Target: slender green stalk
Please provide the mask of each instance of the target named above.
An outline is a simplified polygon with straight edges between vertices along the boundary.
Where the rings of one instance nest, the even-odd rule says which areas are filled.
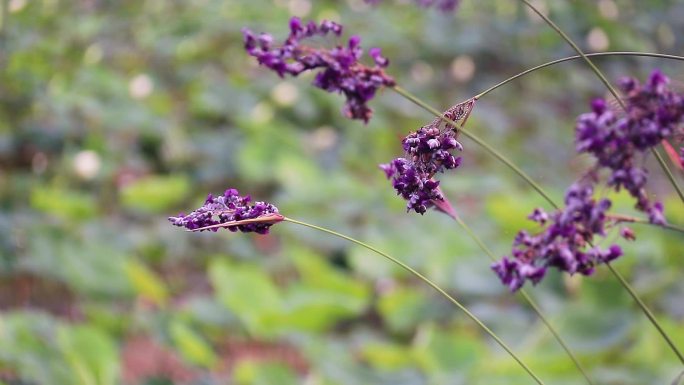
[[[622,285],[639,305],[647,317],[656,328],[682,363],[684,363],[684,357],[672,340],[671,340],[669,336],[661,326],[653,314],[631,286],[624,278],[610,263],[606,262],[606,264],[610,270],[618,279]]]
[[[667,165],[667,164],[660,154],[655,148],[651,148],[651,150],[654,155],[659,163],[661,167],[665,172],[668,178],[675,188],[682,202],[684,202],[684,193],[681,188],[678,184],[673,174]]]
[[[569,36],[562,31],[558,25],[557,25],[527,0],[520,0],[539,16],[566,41],[582,58],[614,97],[621,107],[626,110],[626,105],[617,91],[610,83],[602,72],[594,64],[589,58]],[[666,174],[683,202],[684,202],[684,193],[673,177],[665,162],[663,162],[656,150],[652,147],[651,151],[658,159],[661,167]]]
[[[570,45],[587,64],[614,97],[619,104],[624,108],[626,107],[620,95],[607,79],[603,73],[599,70],[589,58],[566,33],[543,13],[527,0],[520,0],[539,16],[553,29]]]
[[[458,131],[482,147],[491,154],[500,160],[528,183],[542,196],[546,199],[549,204],[555,208],[559,208],[550,197],[535,181],[505,156],[485,142],[485,141],[463,127],[459,127]],[[445,122],[455,127],[459,125],[450,119],[441,114],[441,113],[418,98],[406,90],[398,86],[394,86],[393,90],[425,110],[440,118]]]
[[[620,96],[603,74],[574,42],[570,37],[566,34],[551,20],[527,0],[520,0],[529,8],[539,16],[567,42],[583,59],[616,99],[621,106],[626,110],[626,106]],[[682,363],[684,365],[684,357],[672,341],[645,304],[620,273],[616,270],[608,263],[606,263],[610,270],[634,299],[651,322],[663,337]],[[654,148],[652,151],[660,161],[661,166],[667,174],[671,174],[665,163]],[[672,176],[673,185],[684,202],[684,195]]]
[[[519,292],[523,298],[527,301],[530,306],[554,337],[586,380],[590,385],[594,384],[577,358],[550,322],[543,314],[540,307],[536,303],[523,288]],[[493,253],[486,245],[462,219],[457,215],[453,217],[466,232],[477,244],[484,253],[494,262],[497,260]]]
[[[397,259],[363,242],[326,228],[285,217],[284,221],[290,222],[296,224],[314,229],[349,241],[365,248],[385,258],[399,266],[421,280],[426,283],[466,314],[466,315],[496,341],[538,384],[543,385],[543,382],[532,371],[499,337],[462,304],[435,283],[411,267]]]
[[[492,86],[474,97],[476,101],[487,94],[504,85],[519,78],[543,68],[564,62],[583,58],[582,56],[576,55],[555,60],[533,67],[506,79]],[[587,57],[622,56],[628,56],[651,57],[684,61],[684,57],[682,56],[664,54],[643,52],[624,52],[621,51],[617,52],[611,52],[589,53],[584,55]]]

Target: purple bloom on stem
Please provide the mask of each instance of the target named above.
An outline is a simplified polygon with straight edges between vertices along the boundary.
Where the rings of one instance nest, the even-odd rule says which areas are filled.
[[[414,211],[423,215],[430,207],[435,207],[451,216],[455,215],[451,206],[441,204],[446,201],[439,188],[439,182],[433,179],[435,174],[460,167],[462,158],[452,154],[453,150],[463,151],[463,146],[456,140],[457,132],[454,126],[444,123],[441,118],[436,118],[429,124],[406,136],[402,141],[402,146],[405,152],[404,157],[396,158],[391,163],[379,165],[390,180],[397,193],[407,200],[407,211]],[[466,120],[474,105],[474,100],[469,100],[452,107],[443,114],[452,121]]]
[[[392,184],[398,194],[402,196],[407,202],[407,211],[413,210],[418,213],[423,214],[433,205],[434,200],[444,201],[444,198],[438,188],[439,182],[432,179],[430,175],[423,172],[414,164],[405,158],[398,158],[387,164],[380,165],[380,167],[385,173],[388,179],[392,179]]]
[[[608,199],[603,199],[597,202],[593,197],[593,189],[591,183],[578,183],[572,185],[566,194],[565,203],[567,207],[549,215],[537,208],[528,218],[543,226],[548,223],[539,234],[531,235],[525,231],[520,231],[515,239],[511,257],[506,256],[500,261],[491,266],[505,285],[512,291],[518,290],[528,280],[535,284],[543,278],[548,267],[555,267],[560,270],[572,274],[579,273],[583,275],[591,275],[596,265],[609,262],[622,255],[621,249],[617,245],[610,246],[607,251],[591,246],[595,236],[605,236],[605,229],[607,220],[606,213],[612,203]]]
[[[578,118],[576,128],[576,151],[590,153],[597,158],[595,169],[606,168],[612,171],[607,184],[618,191],[624,187],[637,201],[635,208],[648,214],[653,224],[665,224],[661,203],[651,203],[644,188],[648,178],[647,170],[639,166],[646,151],[656,146],[668,137],[684,135],[684,95],[674,92],[668,88],[669,80],[664,74],[657,70],[652,72],[647,82],[643,85],[633,78],[625,78],[620,81],[621,90],[626,94],[625,102],[627,112],[623,115],[619,115],[610,109],[604,99],[597,99],[592,102],[592,112],[583,114]]]
[[[176,217],[168,217],[169,221],[175,226],[183,227],[191,231],[203,231],[208,230],[216,232],[220,228],[227,228],[232,232],[238,231],[245,232],[255,232],[259,234],[265,234],[269,232],[269,227],[285,218],[278,213],[278,209],[273,205],[263,202],[257,202],[250,204],[251,200],[250,196],[240,196],[237,189],[227,189],[222,196],[215,197],[210,193],[203,205],[199,208],[187,215],[181,214]]]
[[[304,25],[299,18],[293,17],[290,21],[290,34],[281,46],[273,46],[271,36],[263,33],[258,37],[248,29],[243,29],[244,45],[248,54],[256,58],[260,64],[274,70],[281,78],[286,75],[297,76],[303,72],[313,70],[320,70],[313,81],[313,85],[329,92],[344,93],[346,100],[343,110],[344,115],[352,119],[358,119],[368,122],[372,115],[372,110],[367,104],[375,95],[379,88],[395,86],[395,80],[385,73],[384,69],[389,65],[389,60],[382,56],[379,48],[370,48],[369,53],[374,62],[374,66],[370,67],[358,62],[364,53],[360,45],[361,39],[357,36],[351,36],[346,45],[339,45],[332,48],[318,48],[304,44],[305,40],[314,37],[325,37],[332,34],[338,37],[342,34],[343,26],[331,21],[324,21],[319,24],[311,22]]]

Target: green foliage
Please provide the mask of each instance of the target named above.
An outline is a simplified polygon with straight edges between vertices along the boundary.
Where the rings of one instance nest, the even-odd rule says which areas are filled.
[[[111,385],[119,383],[120,370],[117,346],[110,336],[97,328],[89,325],[71,325],[62,323],[58,320],[32,313],[16,313],[0,318],[0,343],[3,347],[0,357],[0,364],[10,364],[13,369],[18,370],[23,378],[41,383],[65,383],[84,385]]]
[[[190,327],[179,321],[173,321],[170,327],[170,334],[172,339],[178,350],[188,362],[205,367],[210,368],[217,363],[217,358],[211,347],[196,333]]]
[[[78,192],[52,187],[36,187],[31,194],[31,206],[37,210],[44,213],[54,215],[61,218],[67,219],[82,220],[92,218],[97,215],[98,209],[95,200],[93,196]]]
[[[210,264],[208,273],[212,284],[216,292],[217,298],[222,304],[235,313],[250,333],[258,336],[272,334],[278,326],[278,318],[283,312],[283,300],[279,291],[268,275],[256,266],[232,264],[223,259],[216,259]]]
[[[241,361],[237,366],[233,375],[235,383],[241,385],[292,385],[300,383],[297,377],[290,368],[284,365],[271,363],[261,364],[249,361]]]
[[[377,46],[393,61],[388,71],[403,86],[441,110],[472,96],[509,75],[570,52],[553,31],[531,19],[516,1],[464,2],[453,16],[415,8],[411,1],[383,0],[377,10],[356,1],[207,0],[187,2],[3,1],[0,26],[0,379],[7,384],[225,384],[487,384],[529,384],[529,378],[466,319],[402,269],[358,246],[283,222],[266,237],[226,232],[191,234],[169,226],[166,217],[191,210],[207,195],[231,187],[276,204],[284,215],[329,227],[363,240],[413,266],[460,299],[509,343],[550,384],[581,384],[572,364],[528,307],[507,293],[489,269],[489,260],[452,220],[436,212],[410,216],[377,165],[401,155],[400,137],[433,119],[387,89],[370,102],[376,113],[367,125],[345,119],[340,112],[343,97],[312,88],[310,76],[281,80],[245,55],[240,30],[243,26],[285,37],[292,13],[307,19],[333,18],[345,25],[345,37],[358,33],[365,48]],[[604,88],[576,61],[534,73],[480,99],[468,123],[471,130],[511,158],[559,201],[565,188],[585,170],[591,159],[574,156],[572,130],[575,119]],[[629,297],[603,268],[580,280],[554,274],[530,291],[600,384],[670,384],[681,368]],[[498,256],[508,253],[517,230],[537,228],[526,216],[536,207],[551,208],[517,178],[465,137],[461,138],[465,148],[460,169],[436,176],[456,210]],[[599,2],[545,2],[549,15],[591,50],[589,34],[599,29],[608,37],[609,49],[682,52],[684,43],[677,32],[684,15],[676,1],[603,0]],[[638,242],[621,242],[628,254],[614,264],[636,287],[677,344],[684,347],[681,234],[635,225]],[[651,59],[606,58],[596,62],[614,79],[623,74],[642,76],[656,66],[675,77],[680,65]],[[651,160],[648,191],[664,201],[669,222],[684,224],[684,208]],[[147,361],[130,356],[126,348],[137,338],[159,341],[159,348],[142,351]],[[624,193],[596,192],[612,198],[616,212],[633,213],[633,201]],[[472,74],[464,76],[462,63],[473,63]],[[316,44],[344,43],[335,39]]]
[[[125,187],[122,191],[122,199],[124,206],[137,209],[141,211],[153,213],[160,213],[170,209],[185,199],[190,190],[191,186],[189,180],[183,176],[150,176],[138,180]]]
[[[118,383],[119,369],[118,353],[114,343],[110,337],[97,328],[86,326],[67,326],[60,328],[57,332],[57,345],[69,367],[71,372],[76,378],[75,384],[86,385],[113,385]]]
[[[145,265],[134,261],[129,261],[125,264],[124,269],[134,289],[140,296],[149,300],[158,305],[164,305],[168,298],[168,292],[166,287],[156,274],[148,269]]]

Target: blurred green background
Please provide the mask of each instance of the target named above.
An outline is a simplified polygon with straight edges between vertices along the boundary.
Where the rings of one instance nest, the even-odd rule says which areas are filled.
[[[219,193],[230,186],[277,205],[284,214],[358,237],[410,264],[453,293],[510,344],[549,385],[585,383],[543,325],[519,298],[508,293],[488,267],[489,260],[451,219],[438,213],[408,214],[377,165],[401,154],[400,138],[433,118],[391,91],[381,92],[371,104],[377,112],[368,125],[341,117],[342,97],[310,87],[311,76],[282,80],[243,53],[240,28],[271,32],[281,41],[291,15],[318,20],[328,18],[344,23],[347,34],[359,34],[365,47],[380,46],[392,61],[389,71],[398,83],[443,110],[530,66],[573,54],[558,36],[514,1],[465,1],[455,15],[416,8],[411,2],[386,0],[374,10],[359,0],[195,1],[3,0],[0,52],[0,384],[256,384],[260,385],[413,384],[531,384],[531,379],[476,326],[427,287],[379,257],[343,241],[287,223],[276,225],[268,237],[230,233],[190,234],[169,225],[165,217],[197,207],[209,192]],[[470,129],[509,156],[560,200],[565,189],[592,161],[574,154],[573,119],[587,108],[589,99],[606,92],[581,62],[571,62],[540,71],[482,98],[469,120]],[[670,384],[683,368],[613,277],[600,268],[589,280],[552,274],[531,292],[599,384]],[[608,0],[540,1],[535,1],[588,51],[633,50],[683,54],[684,4],[680,1]],[[525,215],[545,203],[510,171],[466,139],[463,166],[442,177],[442,187],[458,211],[499,256],[507,253],[517,229],[531,226]],[[684,241],[681,236],[636,226],[637,240],[616,265],[631,281],[680,347],[684,347]],[[684,79],[682,64],[642,58],[605,58],[596,60],[612,79],[627,74],[643,78],[656,66],[675,79]],[[665,202],[669,220],[684,224],[684,210],[658,168],[653,166],[649,190]],[[613,196],[620,212],[631,212],[629,197]]]

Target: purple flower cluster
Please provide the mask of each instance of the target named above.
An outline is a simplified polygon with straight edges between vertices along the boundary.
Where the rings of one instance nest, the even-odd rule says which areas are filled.
[[[439,181],[435,181],[432,177],[437,173],[456,168],[461,164],[461,158],[453,155],[451,151],[456,150],[462,151],[463,147],[456,139],[457,133],[454,126],[443,123],[442,119],[437,118],[429,124],[410,134],[401,141],[406,156],[394,159],[391,163],[379,165],[386,174],[387,178],[391,180],[394,188],[407,202],[407,211],[413,210],[418,213],[423,214],[438,201],[443,201],[444,198],[439,189]],[[443,114],[453,121],[464,119],[473,107],[473,101],[468,101],[453,107]]]
[[[551,266],[572,274],[578,273],[584,275],[592,274],[596,265],[612,261],[622,255],[622,251],[618,245],[612,245],[606,251],[591,245],[595,235],[604,237],[608,220],[606,213],[612,204],[607,198],[597,202],[593,197],[593,188],[591,183],[577,183],[572,185],[566,194],[565,201],[566,207],[550,215],[540,209],[536,209],[528,218],[544,227],[543,231],[535,235],[531,235],[526,231],[520,231],[515,238],[511,257],[506,257],[491,266],[502,281],[512,292],[520,289],[528,279],[535,285],[545,276],[547,268]],[[633,233],[628,229],[621,232],[626,239],[633,239]]]
[[[576,151],[590,153],[597,158],[595,169],[606,168],[612,172],[607,184],[618,191],[623,188],[637,199],[636,208],[648,214],[651,222],[655,224],[664,224],[665,220],[662,213],[662,204],[650,202],[644,188],[647,181],[648,174],[646,169],[640,166],[640,161],[646,151],[656,146],[668,137],[684,134],[684,95],[676,93],[668,88],[669,79],[658,70],[651,74],[647,83],[642,85],[634,78],[625,78],[619,83],[625,95],[627,112],[622,116],[613,111],[604,99],[597,99],[592,102],[592,112],[583,114],[578,119],[576,127]]]
[[[346,46],[339,45],[331,49],[314,47],[303,44],[306,39],[317,37],[325,37],[331,34],[338,37],[342,34],[343,26],[331,21],[324,21],[318,24],[312,21],[304,25],[297,17],[290,19],[290,34],[282,45],[275,46],[271,35],[263,33],[257,36],[249,30],[243,29],[245,48],[248,54],[256,58],[260,64],[274,70],[281,78],[286,74],[296,76],[306,71],[320,69],[313,81],[313,85],[329,92],[344,93],[346,100],[343,110],[344,115],[352,119],[358,119],[368,122],[372,115],[372,109],[366,104],[372,99],[379,88],[395,86],[395,81],[383,71],[389,64],[389,60],[382,56],[379,48],[370,48],[369,53],[374,62],[374,67],[369,67],[359,62],[364,50],[360,46],[361,39],[357,36],[350,37]]]
[[[257,202],[250,204],[251,198],[247,196],[240,196],[237,189],[227,189],[222,196],[215,197],[210,193],[205,202],[201,207],[187,215],[181,214],[176,217],[168,217],[169,221],[175,226],[182,227],[192,231],[201,231],[210,230],[215,232],[220,228],[227,228],[233,232],[239,230],[243,232],[255,232],[259,234],[267,234],[271,225],[283,220],[282,215],[278,214],[278,209],[273,205],[263,202]]]
[[[460,0],[414,0],[419,6],[426,7],[436,6],[440,10],[446,12],[450,12],[456,10],[459,4],[460,4]],[[365,0],[366,3],[373,5],[377,5],[382,0]]]

